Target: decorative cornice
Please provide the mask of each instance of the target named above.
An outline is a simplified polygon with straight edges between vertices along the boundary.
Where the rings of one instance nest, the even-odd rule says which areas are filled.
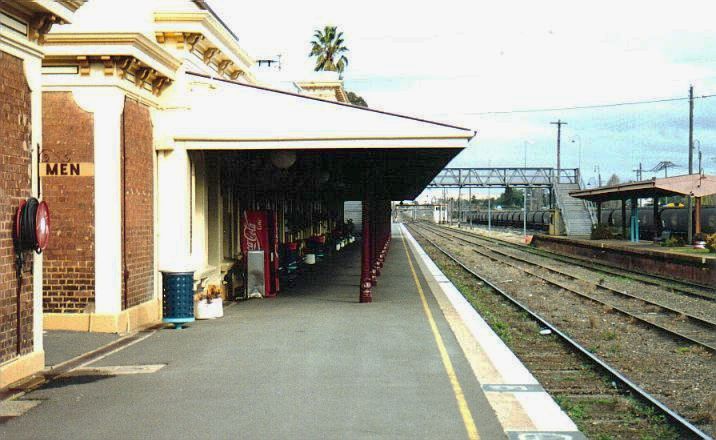
[[[208,67],[216,71],[217,75],[224,75],[229,78],[235,80],[242,76],[247,76],[250,82],[255,82],[254,78],[237,64],[240,60],[227,57],[226,54],[206,40],[203,34],[196,32],[162,32],[156,31],[155,35],[157,42],[161,44],[174,44],[177,50],[186,50],[195,53]]]
[[[63,5],[68,9],[74,12],[78,9],[85,4],[86,0],[61,0],[57,2]]]
[[[217,48],[210,47],[203,52],[203,60],[205,64],[209,64],[214,57],[219,51]]]
[[[48,68],[55,66],[65,67],[68,65],[77,65],[77,73],[81,76],[89,76],[91,72],[91,65],[101,63],[103,67],[103,72],[105,77],[111,77],[115,76],[121,79],[132,81],[137,88],[149,91],[155,96],[159,96],[174,81],[136,58],[132,56],[111,56],[107,55],[97,56],[87,56],[81,55],[74,58],[66,57],[54,57],[43,60],[43,67]]]
[[[103,56],[118,57],[133,57],[156,71],[169,78],[173,78],[183,62],[174,56],[160,45],[140,33],[62,33],[51,33],[45,36],[45,44],[48,59],[71,56],[99,57]]]
[[[328,89],[333,89],[336,97],[336,101],[344,103],[349,103],[347,95],[343,86],[343,81],[328,81],[324,82],[318,81],[307,81],[303,82],[295,82],[301,89],[307,90]]]
[[[32,41],[36,41],[43,43],[46,36],[54,24],[58,23],[62,24],[62,20],[53,14],[44,14],[38,13],[33,18],[29,24],[29,33],[28,38]]]
[[[196,11],[194,12],[155,12],[154,17],[157,27],[157,31],[178,31],[178,29],[167,29],[167,25],[171,23],[192,24],[196,25],[200,28],[193,30],[202,34],[205,38],[210,39],[214,38],[228,49],[231,53],[225,55],[229,56],[233,55],[249,68],[256,62],[239,46],[238,42],[225,26],[220,23],[209,11]],[[205,29],[210,33],[208,35],[199,29]]]
[[[81,7],[86,2],[83,0],[31,0],[27,2],[27,6],[37,10],[38,9],[45,13],[46,13],[56,16],[58,23],[70,23],[75,11]]]

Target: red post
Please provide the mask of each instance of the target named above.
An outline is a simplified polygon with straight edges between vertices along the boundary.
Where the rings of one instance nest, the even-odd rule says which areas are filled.
[[[382,262],[382,252],[383,230],[383,217],[382,219],[383,204],[382,200],[377,203],[376,216],[376,240],[375,259],[374,266],[376,271],[376,275],[379,276],[381,275]]]
[[[380,205],[379,220],[379,231],[378,252],[376,265],[378,274],[379,276],[384,263],[385,254],[386,238],[385,205],[385,201],[381,201]]]
[[[390,201],[388,200],[383,202],[382,229],[382,234],[379,260],[379,264],[381,268],[383,267],[389,246],[391,230],[391,220]]]
[[[370,214],[369,216],[370,203],[366,198],[362,203],[362,250],[361,269],[360,288],[359,303],[368,303],[372,302],[372,294],[371,290],[372,284],[370,278],[370,269],[371,263],[370,259],[371,227]]]
[[[371,236],[370,259],[370,276],[371,286],[377,285],[377,280],[378,272],[376,267],[377,255],[377,240],[378,236],[377,221],[378,204],[375,199],[372,199],[370,206],[371,228]]]

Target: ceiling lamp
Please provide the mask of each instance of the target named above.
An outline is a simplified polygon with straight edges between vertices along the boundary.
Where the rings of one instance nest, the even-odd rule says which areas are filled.
[[[272,164],[276,167],[280,169],[287,169],[294,165],[297,159],[296,152],[291,150],[278,150],[271,153],[270,159]]]
[[[330,174],[329,172],[324,170],[325,171],[321,171],[319,175],[319,182],[320,184],[324,184],[328,182],[330,178]]]

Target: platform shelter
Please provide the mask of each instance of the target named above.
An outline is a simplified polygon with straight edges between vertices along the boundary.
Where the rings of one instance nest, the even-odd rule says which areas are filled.
[[[716,176],[695,174],[663,178],[653,178],[649,180],[633,182],[571,192],[570,196],[590,201],[596,204],[597,210],[597,221],[601,222],[601,204],[607,201],[620,200],[622,212],[622,226],[623,236],[626,236],[626,201],[630,199],[630,206],[631,210],[629,231],[630,241],[639,241],[638,199],[653,199],[653,216],[655,228],[655,239],[661,235],[661,222],[659,218],[659,201],[661,197],[676,196],[694,197],[695,201],[695,210],[693,216],[693,231],[697,234],[701,232],[701,197],[716,194]],[[692,227],[691,214],[688,227]]]
[[[159,270],[180,270],[185,267],[198,268],[198,281],[203,284],[216,284],[235,263],[247,222],[241,216],[248,210],[268,211],[277,224],[275,258],[281,258],[285,246],[299,247],[308,240],[340,234],[343,201],[363,200],[363,257],[361,301],[370,302],[370,285],[376,284],[389,238],[390,200],[413,199],[447,163],[464,148],[475,133],[469,129],[397,114],[354,106],[277,89],[188,72],[184,79],[187,89],[172,106],[175,110],[162,112],[155,120],[158,135],[159,217]]]

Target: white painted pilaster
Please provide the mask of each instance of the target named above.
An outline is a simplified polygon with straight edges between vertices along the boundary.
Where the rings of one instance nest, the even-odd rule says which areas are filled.
[[[192,248],[191,250],[192,260],[197,270],[205,270],[209,264],[208,253],[208,237],[209,227],[207,219],[208,213],[208,193],[207,164],[203,152],[196,152],[191,156],[192,170],[193,203],[192,234]]]
[[[40,183],[38,172],[38,151],[42,142],[42,93],[41,58],[30,56],[24,59],[24,67],[26,79],[31,92],[31,122],[32,126],[31,143],[32,154],[31,167],[32,196],[37,197]],[[43,342],[43,255],[33,254],[33,351],[38,352],[44,351]],[[49,211],[52,213],[52,206]]]
[[[122,213],[121,208],[122,193],[121,176],[121,115],[123,110],[125,95],[117,89],[87,87],[73,91],[75,101],[83,110],[94,113],[95,217],[95,311],[99,314],[112,314],[121,312],[122,253],[121,232]]]
[[[159,227],[158,234],[159,270],[166,271],[181,271],[196,269],[191,263],[190,252],[191,229],[190,220],[191,193],[190,166],[188,154],[184,149],[176,149],[169,151],[158,151],[158,211],[157,215]]]
[[[207,232],[208,252],[207,257],[209,266],[215,268],[207,283],[221,285],[222,280],[221,271],[221,267],[224,260],[224,230],[223,225],[224,215],[221,183],[221,161],[214,158],[207,165],[207,199],[208,203],[207,216]]]

